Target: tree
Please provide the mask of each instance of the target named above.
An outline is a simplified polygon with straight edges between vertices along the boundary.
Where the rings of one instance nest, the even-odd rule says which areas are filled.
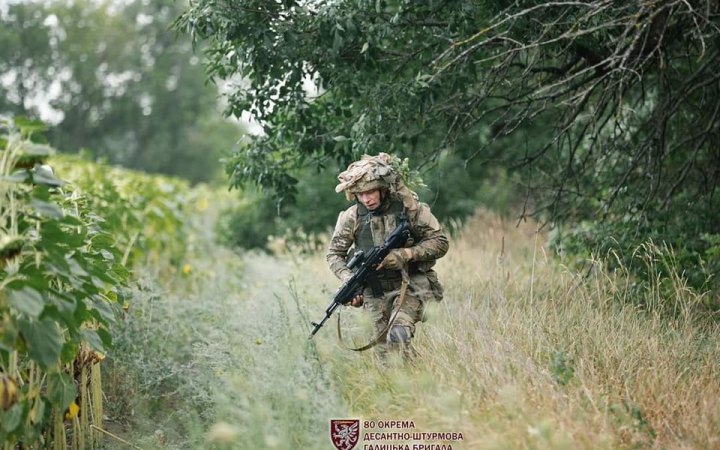
[[[13,115],[17,115],[32,107],[32,101],[31,94],[39,92],[46,92],[50,90],[51,78],[54,74],[49,68],[52,57],[49,30],[44,24],[46,17],[40,14],[36,14],[37,5],[22,3],[10,5],[8,14],[3,15],[0,9],[0,17],[3,25],[0,29],[0,94],[0,111]]]
[[[229,95],[229,114],[251,111],[263,124],[266,132],[237,154],[232,162],[234,183],[252,181],[281,193],[292,193],[294,168],[335,159],[344,164],[361,153],[385,150],[413,156],[427,165],[449,150],[469,161],[480,159],[487,165],[498,165],[523,174],[529,199],[521,215],[539,213],[550,219],[572,223],[588,219],[605,231],[586,235],[592,247],[611,241],[594,237],[622,233],[622,245],[634,245],[652,235],[688,251],[696,265],[713,260],[707,242],[717,251],[718,197],[715,192],[720,174],[720,72],[720,6],[709,0],[641,0],[627,3],[598,0],[585,2],[525,0],[516,2],[455,0],[346,0],[329,2],[197,0],[177,23],[197,41],[209,41],[208,68],[211,76],[222,79],[242,77],[248,81]]]
[[[2,17],[3,26],[0,32],[1,53],[0,74],[8,81],[2,85],[5,102],[0,101],[0,111],[34,116],[47,115],[53,126],[47,136],[54,145],[62,150],[88,149],[93,155],[128,167],[182,176],[194,181],[211,180],[219,175],[221,150],[231,148],[242,132],[240,128],[222,118],[218,104],[217,87],[207,84],[203,68],[188,39],[178,36],[168,27],[180,13],[183,3],[168,0],[134,1],[119,3],[109,1],[73,0],[67,1],[13,3]]]

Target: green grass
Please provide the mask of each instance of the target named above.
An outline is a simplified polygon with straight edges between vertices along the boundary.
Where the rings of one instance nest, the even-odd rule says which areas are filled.
[[[702,298],[685,288],[680,278],[672,280],[673,311],[667,311],[657,286],[638,290],[623,272],[608,273],[597,267],[585,279],[564,268],[544,252],[544,238],[528,223],[518,228],[495,217],[479,215],[453,240],[450,252],[437,267],[446,288],[446,300],[428,306],[427,321],[419,326],[415,343],[419,354],[411,365],[393,359],[380,363],[373,352],[351,353],[337,346],[333,320],[311,342],[307,341],[308,319],[319,319],[337,283],[325,265],[323,254],[302,255],[277,245],[278,256],[233,253],[210,244],[210,235],[198,237],[189,275],[138,292],[114,357],[115,391],[108,395],[116,431],[141,448],[329,449],[328,422],[334,418],[413,420],[416,431],[463,432],[464,440],[455,449],[553,449],[716,448],[720,447],[720,328],[717,321],[698,313]]]
[[[106,426],[121,438],[141,448],[206,449],[322,448],[329,442],[327,435],[328,417],[346,417],[348,406],[331,376],[329,361],[323,360],[312,341],[307,341],[307,327],[298,317],[298,300],[290,292],[288,283],[292,275],[292,263],[261,254],[239,255],[212,243],[211,227],[199,217],[200,223],[192,245],[194,250],[185,267],[185,273],[160,283],[142,280],[134,291],[132,305],[116,340],[117,346],[109,358],[111,366],[107,374],[109,420]],[[128,448],[123,443],[107,440],[118,448]]]

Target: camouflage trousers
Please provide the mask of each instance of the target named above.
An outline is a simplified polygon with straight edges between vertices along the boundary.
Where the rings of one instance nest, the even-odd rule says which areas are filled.
[[[403,300],[401,304],[399,297],[402,283],[400,279],[396,280],[384,280],[380,282],[384,292],[383,297],[375,297],[368,288],[364,293],[364,308],[372,314],[375,329],[378,334],[386,329],[389,321],[394,314],[396,309],[400,307],[392,325],[401,325],[410,338],[414,337],[417,323],[423,320],[425,306],[432,295],[430,291],[428,280],[424,274],[412,274]]]

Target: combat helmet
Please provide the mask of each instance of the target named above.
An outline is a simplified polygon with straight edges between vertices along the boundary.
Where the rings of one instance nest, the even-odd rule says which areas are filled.
[[[339,184],[335,188],[336,193],[344,192],[348,201],[354,200],[355,194],[377,189],[382,190],[386,189],[392,194],[396,194],[400,197],[407,208],[413,210],[417,207],[417,195],[405,186],[402,178],[393,165],[393,157],[386,153],[381,152],[377,156],[363,155],[361,159],[349,165],[347,169],[338,175]]]

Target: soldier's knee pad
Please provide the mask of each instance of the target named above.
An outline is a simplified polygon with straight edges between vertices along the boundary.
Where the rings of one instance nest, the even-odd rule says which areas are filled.
[[[400,325],[393,325],[390,330],[388,334],[387,342],[394,344],[409,344],[410,340],[410,336],[406,328]]]

